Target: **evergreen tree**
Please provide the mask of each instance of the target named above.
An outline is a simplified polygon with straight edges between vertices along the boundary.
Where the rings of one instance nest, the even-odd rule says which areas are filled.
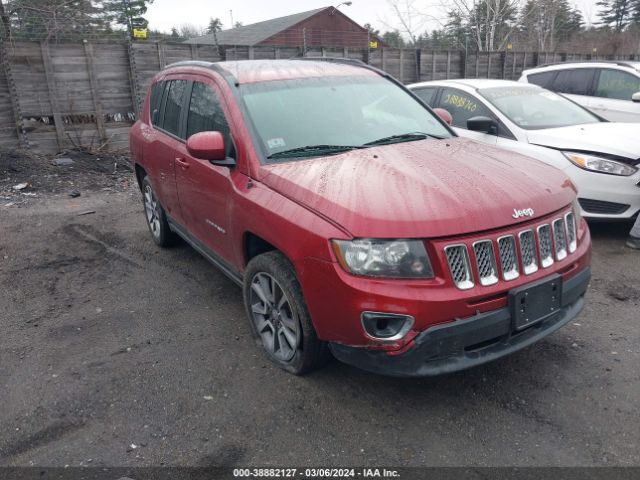
[[[640,6],[638,0],[600,0],[595,4],[602,9],[599,14],[602,24],[606,26],[612,27],[615,32],[618,33],[622,31],[632,22],[635,15],[640,15]]]
[[[148,22],[144,19],[144,15],[147,11],[148,5],[154,0],[102,0],[100,4],[102,16],[108,22],[131,28],[133,27],[134,19],[141,19],[144,26],[146,26]]]
[[[209,24],[208,25],[206,29],[206,34],[211,34],[222,30],[223,25],[220,19],[218,18],[210,18]]]

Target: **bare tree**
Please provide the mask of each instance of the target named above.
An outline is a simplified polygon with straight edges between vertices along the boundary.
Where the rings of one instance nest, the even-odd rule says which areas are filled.
[[[397,30],[408,37],[411,43],[415,45],[422,33],[426,32],[426,26],[429,20],[437,20],[431,15],[426,13],[426,8],[422,3],[417,0],[386,0],[394,14],[395,19],[400,26]],[[380,21],[388,28],[393,31],[396,27],[388,23],[383,19]]]

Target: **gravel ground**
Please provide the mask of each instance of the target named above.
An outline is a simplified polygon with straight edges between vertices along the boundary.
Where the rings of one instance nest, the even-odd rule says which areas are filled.
[[[0,173],[0,269],[0,466],[141,466],[364,465],[585,466],[640,465],[640,341],[638,308],[640,301],[640,254],[623,247],[629,225],[593,224],[593,279],[587,305],[578,319],[544,341],[507,358],[476,369],[433,379],[395,379],[369,374],[336,362],[310,376],[294,377],[271,365],[256,347],[243,312],[240,290],[185,244],[165,251],[152,244],[143,217],[139,193],[129,175],[82,168],[68,174],[42,167],[52,179],[45,181],[33,172],[9,172],[7,164]],[[23,196],[11,186],[29,180],[34,196]],[[66,195],[71,188],[82,190],[79,199]]]

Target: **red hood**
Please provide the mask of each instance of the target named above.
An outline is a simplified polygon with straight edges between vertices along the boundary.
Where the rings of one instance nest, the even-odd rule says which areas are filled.
[[[351,151],[341,155],[262,166],[259,180],[276,191],[316,211],[341,225],[355,237],[386,238],[418,238],[447,236],[481,231],[511,225],[531,218],[513,219],[514,209],[534,209],[536,217],[546,215],[571,203],[575,196],[573,186],[565,175],[555,168],[514,153],[461,138],[443,140],[425,140]]]

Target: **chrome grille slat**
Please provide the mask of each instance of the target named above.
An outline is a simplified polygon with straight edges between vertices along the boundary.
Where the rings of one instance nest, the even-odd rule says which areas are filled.
[[[473,247],[480,284],[484,286],[492,285],[498,282],[497,266],[492,241],[490,240],[482,240],[474,243]]]
[[[555,250],[556,260],[560,261],[567,257],[567,245],[565,223],[563,218],[559,218],[552,221]]]
[[[536,249],[535,238],[533,230],[526,230],[519,233],[521,257],[525,275],[530,275],[538,270],[538,263]]]
[[[470,289],[474,286],[469,257],[466,245],[453,245],[445,247],[445,252],[451,273],[456,287],[462,290]]]
[[[538,234],[538,238],[540,253],[540,262],[542,267],[546,268],[552,265],[554,261],[552,246],[551,231],[549,224],[544,224],[539,226],[537,230]]]
[[[516,245],[514,235],[508,235],[498,238],[498,247],[502,270],[503,278],[507,281],[515,279],[519,276],[518,256],[516,250]]]
[[[570,212],[565,215],[565,219],[567,228],[567,232],[568,246],[569,253],[575,252],[577,248],[577,240],[576,227],[575,216],[573,212]]]

